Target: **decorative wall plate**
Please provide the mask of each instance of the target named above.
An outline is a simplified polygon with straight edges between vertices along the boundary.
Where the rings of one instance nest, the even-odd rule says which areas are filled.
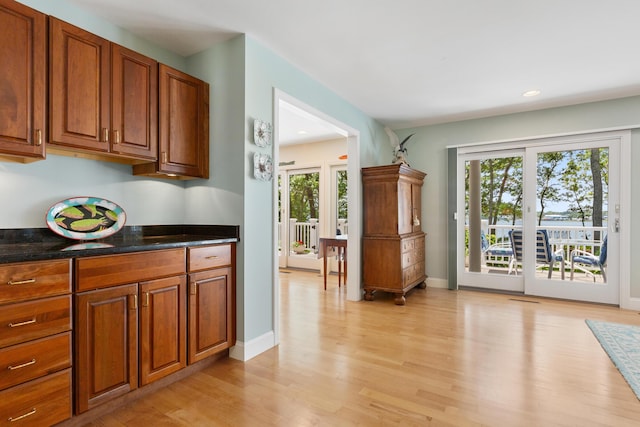
[[[47,213],[46,218],[47,225],[54,233],[70,239],[79,240],[91,240],[104,238],[113,235],[123,227],[126,221],[126,214],[120,206],[108,200],[94,197],[76,197],[61,201],[52,206]]]
[[[254,119],[254,143],[260,147],[264,147],[271,144],[271,140],[272,128],[271,124],[266,122],[259,119]]]
[[[271,156],[267,154],[255,153],[254,156],[254,177],[259,180],[263,181],[267,181],[271,180],[273,171],[273,166]]]

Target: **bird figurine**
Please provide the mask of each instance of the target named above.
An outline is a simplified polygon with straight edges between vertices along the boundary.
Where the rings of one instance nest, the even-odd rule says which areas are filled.
[[[393,148],[393,152],[394,156],[392,163],[395,164],[405,164],[408,166],[410,166],[407,161],[407,149],[405,145],[414,134],[411,134],[405,138],[400,142],[398,137],[392,129],[385,127],[385,132],[389,135],[390,143]]]

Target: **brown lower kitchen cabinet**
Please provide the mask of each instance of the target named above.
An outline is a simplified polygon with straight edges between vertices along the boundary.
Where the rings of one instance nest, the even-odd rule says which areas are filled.
[[[76,293],[76,413],[81,413],[177,371],[186,366],[186,277],[185,248],[173,249],[82,258],[76,259],[76,290],[96,289]]]
[[[140,387],[159,379],[186,367],[186,277],[184,275],[140,283],[140,355],[139,359],[140,369]]]
[[[0,265],[0,425],[43,426],[56,424],[71,416],[71,368],[72,364],[71,337],[72,324],[71,311],[71,259],[18,263]]]
[[[222,244],[218,245],[189,248],[188,253],[189,288],[189,346],[188,359],[189,365],[231,347],[235,344],[235,279],[234,275],[235,259],[235,244]]]
[[[96,406],[136,389],[138,384],[138,312],[137,301],[138,284],[130,284],[80,293],[75,296],[75,371],[76,375],[75,394],[76,413],[82,413]]]

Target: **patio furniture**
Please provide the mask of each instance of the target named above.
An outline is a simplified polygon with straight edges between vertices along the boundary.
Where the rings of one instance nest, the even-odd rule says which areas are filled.
[[[561,279],[564,280],[565,276],[565,260],[562,250],[552,252],[547,229],[536,230],[536,260],[537,268],[544,266],[548,266],[548,279],[552,277],[555,263],[560,262]],[[522,230],[510,230],[509,235],[514,255],[511,260],[508,275],[513,271],[517,275],[518,263],[522,263],[523,247],[523,243]]]
[[[605,268],[607,260],[607,240],[608,236],[605,236],[601,247],[599,257],[593,254],[582,250],[576,249],[572,250],[570,254],[571,268],[570,280],[574,280],[574,270],[577,269],[593,277],[594,283],[596,280],[596,271],[600,272],[603,278],[603,282],[607,282]]]
[[[485,257],[485,262],[500,262],[494,258],[500,257],[502,262],[506,263],[510,263],[513,252],[510,242],[497,242],[491,245],[483,231],[481,234],[481,248],[482,252]],[[488,257],[493,257],[494,259],[489,260]],[[505,262],[504,258],[507,258]]]

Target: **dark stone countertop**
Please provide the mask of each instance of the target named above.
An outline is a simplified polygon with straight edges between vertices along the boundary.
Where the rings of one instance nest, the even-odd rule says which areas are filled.
[[[126,226],[117,233],[105,239],[86,241],[71,240],[57,235],[47,228],[11,229],[0,229],[0,264],[18,262],[72,258],[174,248],[213,244],[235,242],[239,242],[239,226],[231,225],[158,225],[156,226]]]

